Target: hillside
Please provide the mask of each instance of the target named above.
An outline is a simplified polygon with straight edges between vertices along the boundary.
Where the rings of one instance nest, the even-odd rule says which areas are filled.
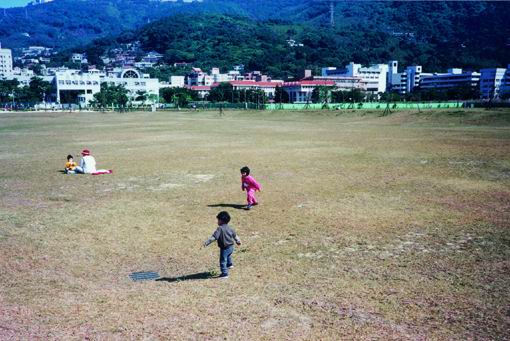
[[[128,31],[114,39],[101,39],[86,48],[89,56],[98,56],[111,46],[140,39],[144,50],[155,50],[164,54],[166,63],[189,62],[204,68],[215,66],[225,69],[237,64],[245,64],[249,70],[261,70],[279,78],[297,77],[306,67],[319,73],[319,68],[328,65],[341,66],[353,60],[364,64],[374,62],[384,63],[391,59],[397,59],[404,65],[420,64],[429,72],[439,72],[453,66],[471,69],[495,66],[506,66],[510,60],[509,49],[505,47],[504,33],[510,35],[503,27],[497,34],[478,18],[491,15],[493,22],[500,21],[502,28],[504,19],[496,13],[508,12],[508,8],[497,4],[485,7],[477,14],[458,19],[446,20],[443,13],[435,18],[429,16],[422,21],[416,19],[416,8],[404,3],[398,6],[399,10],[407,14],[394,30],[383,29],[383,21],[363,22],[361,15],[358,23],[343,22],[334,29],[327,26],[315,25],[305,22],[297,24],[279,20],[258,21],[238,16],[212,15],[180,15],[161,19],[134,31]],[[289,46],[289,38],[303,46]],[[464,4],[465,12],[474,5]],[[480,22],[477,28],[469,21]],[[366,4],[359,4],[361,10]],[[417,22],[411,27],[410,21]]]
[[[352,60],[362,63],[383,62],[397,58],[403,65],[421,64],[429,71],[442,71],[451,66],[477,69],[483,67],[506,66],[510,61],[510,26],[506,23],[510,15],[510,3],[500,2],[399,2],[347,1],[338,3],[335,8],[335,28],[329,27],[328,3],[312,0],[205,0],[191,3],[155,2],[147,0],[58,0],[45,5],[7,10],[0,23],[0,40],[4,46],[19,47],[30,45],[44,45],[65,49],[74,47],[76,51],[83,49],[92,54],[92,62],[107,48],[120,42],[141,40],[145,49],[164,53],[166,62],[187,61],[203,67],[218,66],[226,68],[241,62],[250,68],[268,72],[277,77],[295,76],[305,68],[316,69],[325,65],[342,65]],[[293,39],[303,47],[289,47],[286,39]],[[91,40],[98,39],[93,44],[87,45]]]
[[[246,16],[255,19],[266,19],[276,14],[281,7],[300,8],[296,4],[304,3],[308,0],[204,0],[200,2],[185,3],[180,0],[176,2],[161,2],[146,0],[56,0],[48,4],[6,9],[0,15],[0,43],[11,48],[19,48],[34,45],[40,45],[57,48],[67,48],[82,45],[98,38],[117,35],[126,30],[135,29],[162,17],[184,13],[192,14],[217,13]]]

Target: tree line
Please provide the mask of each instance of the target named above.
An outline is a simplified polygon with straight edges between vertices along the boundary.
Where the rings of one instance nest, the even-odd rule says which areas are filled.
[[[10,80],[0,80],[0,103],[6,104],[17,105],[24,104],[22,105],[44,102],[52,100],[53,88],[52,84],[38,77],[33,77],[30,81],[28,86],[20,86],[20,82],[16,79]]]

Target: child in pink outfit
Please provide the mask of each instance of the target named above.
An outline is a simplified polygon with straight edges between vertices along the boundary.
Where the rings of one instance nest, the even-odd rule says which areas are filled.
[[[261,187],[257,181],[253,177],[249,175],[251,170],[246,166],[240,170],[242,176],[241,179],[242,186],[242,190],[247,192],[247,205],[245,209],[250,210],[253,206],[258,204],[257,200],[255,196],[255,192],[261,190]]]

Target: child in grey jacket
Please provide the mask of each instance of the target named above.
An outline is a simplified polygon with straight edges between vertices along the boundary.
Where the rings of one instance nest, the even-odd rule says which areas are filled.
[[[241,245],[241,241],[234,230],[228,224],[231,218],[228,212],[222,210],[216,217],[217,219],[218,227],[209,239],[208,239],[203,243],[204,247],[209,245],[216,240],[219,248],[220,248],[220,267],[221,273],[220,278],[224,279],[228,278],[228,269],[233,267],[232,258],[232,254],[234,250],[234,241],[237,245]]]

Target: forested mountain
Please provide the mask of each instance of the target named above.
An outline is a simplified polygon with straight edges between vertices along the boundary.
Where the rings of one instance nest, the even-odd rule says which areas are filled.
[[[301,11],[304,3],[311,0],[207,0],[188,2],[181,0],[174,2],[162,2],[151,0],[56,0],[52,3],[0,10],[0,41],[5,46],[13,48],[25,47],[31,45],[41,45],[49,47],[66,48],[81,45],[97,38],[117,35],[126,30],[137,28],[150,22],[163,17],[185,13],[192,14],[217,13],[246,16],[255,19],[266,19],[270,17],[279,17],[281,12],[283,16],[288,17],[282,9],[287,9],[293,13]]]
[[[317,69],[322,66],[340,66],[352,61],[360,63],[384,63],[394,58],[405,65],[419,64],[429,71],[442,71],[449,67],[459,67],[477,69],[483,67],[506,66],[510,61],[510,27],[505,22],[510,16],[509,6],[502,4],[458,4],[457,13],[462,20],[453,15],[448,21],[442,12],[434,17],[432,10],[438,6],[445,10],[456,3],[448,5],[431,3],[414,5],[406,2],[394,4],[404,16],[402,20],[390,13],[384,16],[392,16],[393,22],[398,22],[391,29],[385,21],[364,21],[360,14],[353,23],[344,22],[338,27],[312,25],[307,22],[299,23],[272,20],[268,21],[254,21],[241,17],[207,16],[194,17],[182,16],[162,19],[144,27],[133,34],[146,50],[154,50],[164,53],[167,62],[187,61],[203,67],[215,66],[230,67],[234,64],[246,64],[250,70],[261,70],[276,76],[296,75],[306,68]],[[377,2],[379,9],[393,8],[382,2]],[[478,14],[468,15],[467,11],[478,7]],[[360,11],[369,4],[364,3],[358,4]],[[289,39],[295,40],[296,46],[290,46]],[[431,13],[425,17],[421,13]],[[500,28],[496,31],[492,25]],[[490,15],[491,21],[485,20]]]
[[[352,60],[360,63],[383,62],[397,58],[403,65],[420,64],[428,71],[441,71],[448,67],[474,68],[504,66],[510,63],[510,2],[452,2],[348,1],[338,2],[335,7],[335,28],[329,26],[328,1],[306,0],[206,0],[190,3],[157,2],[145,0],[56,0],[50,4],[7,10],[0,23],[0,41],[6,46],[44,45],[65,48],[74,46],[87,51],[93,63],[106,48],[118,43],[140,40],[144,49],[164,53],[166,62],[187,61],[203,67],[217,66],[226,68],[238,63],[282,77],[295,75],[305,68],[316,68],[326,65],[340,66]],[[104,37],[87,46],[83,44],[97,37]],[[287,39],[293,39],[299,46],[290,46]]]

